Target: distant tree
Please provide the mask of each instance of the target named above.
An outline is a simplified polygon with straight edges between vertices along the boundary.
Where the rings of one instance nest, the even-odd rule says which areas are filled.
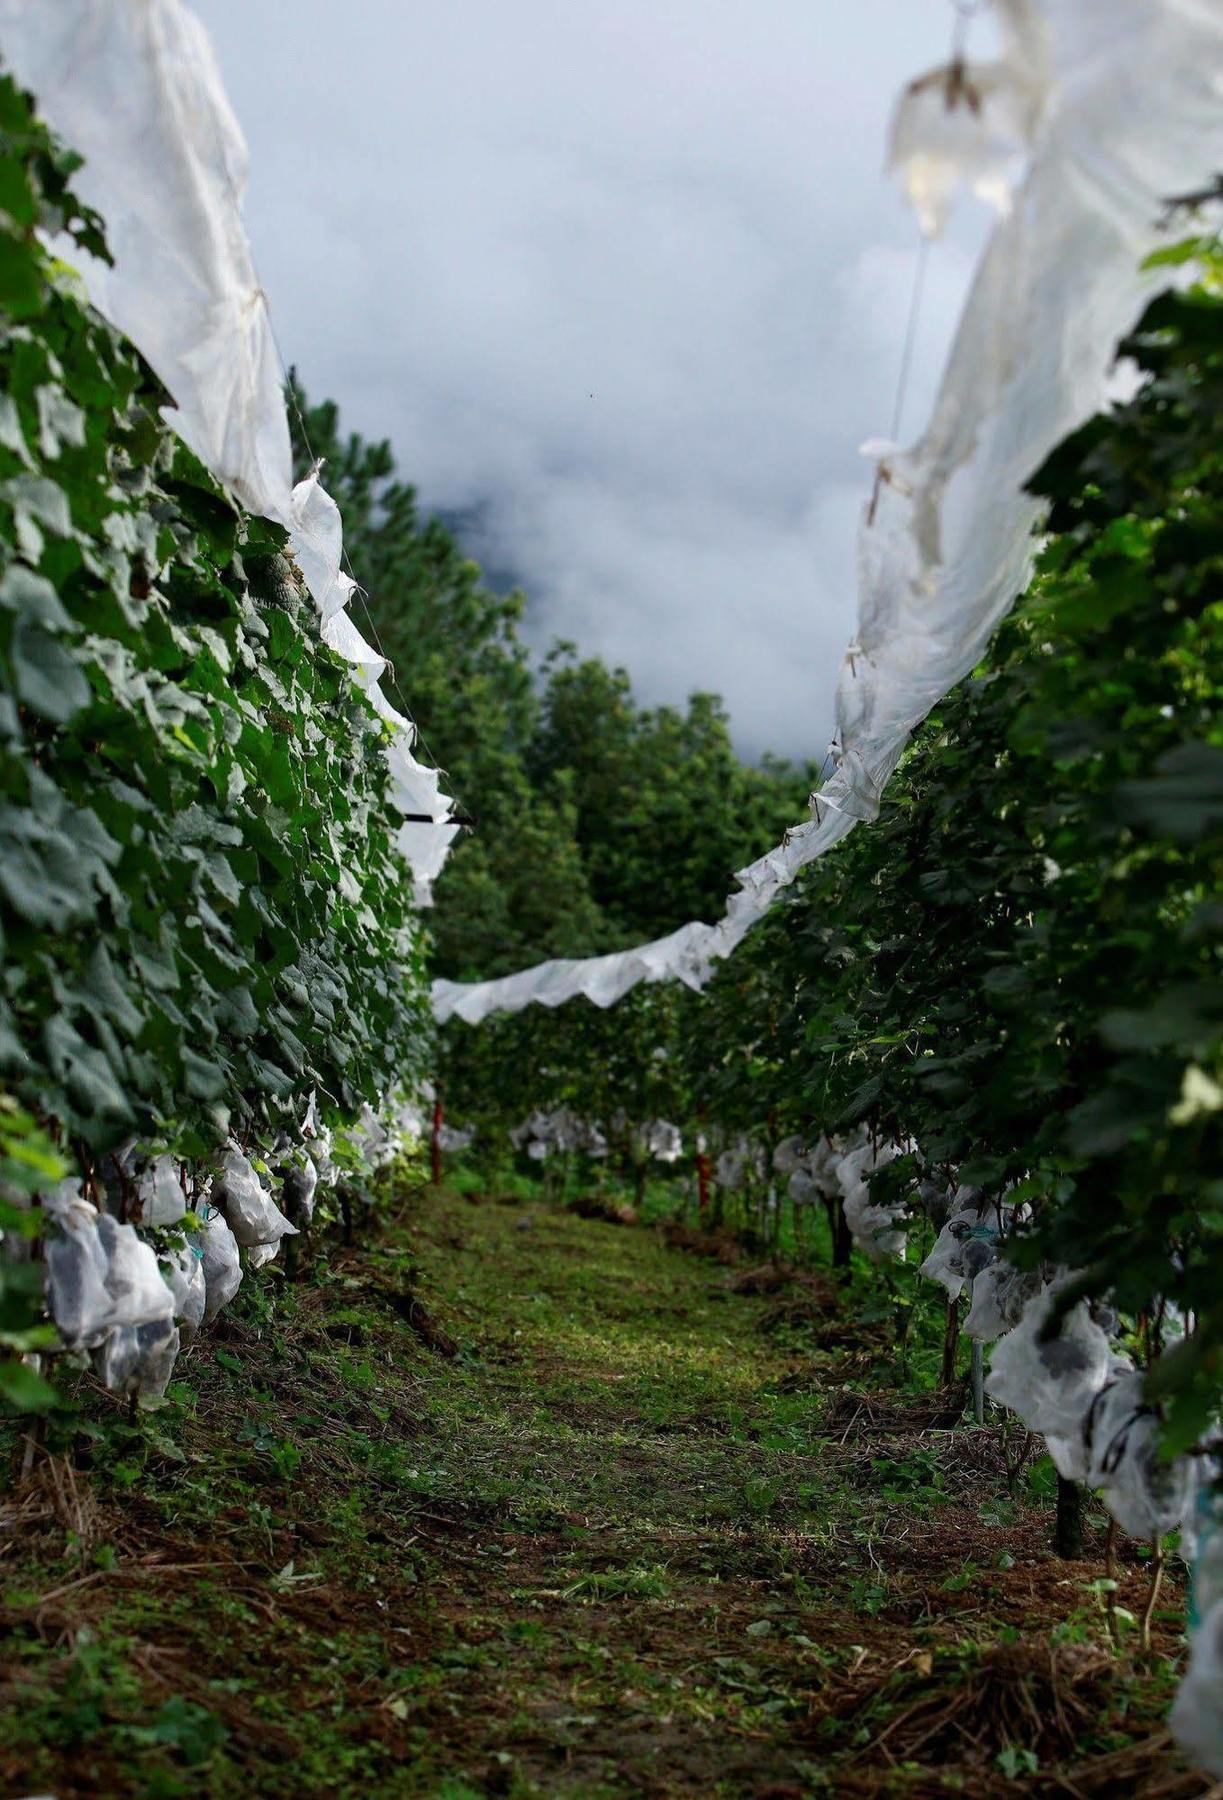
[[[531,774],[543,792],[570,791],[576,811],[576,830],[592,894],[623,942],[659,935],[691,919],[713,920],[721,915],[734,870],[776,843],[784,829],[801,817],[814,772],[773,760],[759,769],[743,764],[734,751],[726,710],[717,695],[696,692],[685,707],[638,708],[627,672],[590,658],[578,660],[571,645],[559,645],[548,658],[539,723],[530,750]]]
[[[322,457],[326,482],[344,514],[346,549],[363,594],[350,607],[354,620],[391,660],[397,686],[430,754],[449,775],[450,790],[478,820],[475,833],[462,840],[437,885],[431,924],[434,972],[462,979],[492,978],[550,957],[589,955],[664,933],[691,919],[719,916],[736,867],[766,850],[801,813],[813,773],[772,759],[755,768],[742,764],[734,752],[726,712],[717,696],[695,693],[684,708],[641,709],[626,673],[559,643],[537,677],[519,631],[527,602],[521,593],[497,594],[443,523],[421,514],[414,488],[399,479],[390,445],[342,433],[335,403],[312,404],[292,377],[291,414],[298,473]]]

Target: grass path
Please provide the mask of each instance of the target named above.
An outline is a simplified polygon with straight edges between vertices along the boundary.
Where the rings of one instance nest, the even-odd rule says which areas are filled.
[[[1160,1729],[1178,1646],[1180,1596],[1170,1583],[1150,1658],[1115,1657],[1106,1646],[1100,1562],[1061,1564],[1046,1553],[1047,1506],[1022,1478],[1009,1493],[998,1431],[926,1426],[930,1397],[887,1392],[888,1360],[871,1335],[828,1315],[777,1324],[785,1297],[743,1293],[720,1263],[667,1247],[658,1235],[532,1205],[431,1195],[414,1199],[384,1243],[341,1256],[321,1285],[282,1286],[195,1350],[166,1410],[133,1427],[100,1395],[87,1400],[96,1425],[7,1501],[10,1551],[0,1564],[11,1650],[2,1670],[0,1774],[9,1794],[282,1796],[700,1796],[1128,1794],[1183,1800],[1209,1789],[1173,1762]],[[1147,1573],[1134,1551],[1119,1569],[1123,1615],[1141,1610]],[[422,1344],[416,1295],[452,1341],[450,1357]]]

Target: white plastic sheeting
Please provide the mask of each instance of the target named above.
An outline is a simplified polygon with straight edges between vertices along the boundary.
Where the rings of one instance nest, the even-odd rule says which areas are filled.
[[[799,872],[862,820],[871,820],[911,730],[976,661],[1025,580],[1037,506],[1022,487],[1052,448],[1107,401],[1114,347],[1167,276],[1140,272],[1141,261],[1161,241],[1158,222],[1167,197],[1197,187],[1223,164],[1223,7],[1208,0],[999,0],[1007,47],[1001,64],[961,69],[959,80],[978,83],[980,104],[948,105],[948,70],[901,96],[891,153],[928,229],[940,223],[953,180],[969,180],[1005,207],[976,273],[928,427],[912,449],[887,457],[861,528],[858,631],[840,672],[836,708],[839,766],[813,802],[814,818],[791,831],[782,845],[739,873],[722,922],[688,924],[663,939],[614,956],[548,963],[493,982],[434,984],[435,1013],[472,1022],[534,1003],[554,1006],[579,995],[607,1007],[639,982],[676,978],[698,988]]]
[[[433,823],[404,823],[399,844],[416,877],[419,899],[425,900],[455,832],[436,774],[413,757],[414,727],[391,706],[377,685],[386,661],[363,638],[345,610],[355,584],[343,570],[342,526],[338,509],[314,472],[294,487],[281,362],[240,209],[248,171],[248,149],[226,96],[209,40],[195,13],[180,0],[0,0],[0,53],[36,98],[40,112],[68,144],[87,158],[74,186],[101,213],[115,267],[87,266],[86,277],[98,308],[136,345],[177,402],[169,420],[193,450],[246,507],[287,527],[293,552],[320,610],[324,640],[352,665],[354,678],[394,730],[389,759],[393,797],[401,812],[427,815]]]
[[[1032,146],[1049,91],[1049,41],[1039,10],[1022,0],[996,0],[994,11],[1005,37],[1004,53],[996,62],[974,63],[958,58],[915,79],[904,91],[893,115],[887,165],[897,173],[927,235],[940,232],[956,190],[964,183],[1003,214],[1010,212],[1013,190],[1022,171],[1023,159]]]

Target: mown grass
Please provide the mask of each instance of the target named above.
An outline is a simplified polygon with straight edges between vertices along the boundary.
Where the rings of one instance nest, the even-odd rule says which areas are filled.
[[[1048,1501],[1040,1468],[1008,1485],[997,1429],[929,1424],[927,1355],[935,1328],[913,1333],[907,1390],[888,1340],[898,1298],[861,1273],[847,1290],[832,1348],[822,1345],[819,1319],[778,1318],[777,1296],[736,1292],[734,1271],[667,1247],[655,1231],[580,1218],[531,1198],[400,1192],[397,1224],[369,1246],[336,1254],[314,1283],[266,1282],[185,1361],[166,1408],[132,1424],[106,1396],[85,1391],[77,1440],[7,1499],[13,1547],[4,1562],[3,1779],[8,1792],[129,1796],[536,1796],[882,1794],[1144,1791],[1135,1770],[1100,1764],[1158,1730],[1180,1644],[1174,1583],[1148,1659],[1111,1654],[1096,1560],[1062,1565],[1047,1553]],[[1000,1739],[972,1709],[958,1737],[956,1695],[991,1713],[999,1649],[1070,1684],[1084,1700],[1074,1743]],[[1156,1744],[1138,1770],[1172,1796],[1206,1791]],[[426,1349],[409,1322],[408,1294],[422,1298],[454,1341],[452,1357]],[[893,1754],[915,1705],[935,1719],[937,1753]],[[1138,1610],[1146,1571],[1135,1554],[1121,1564],[1122,1605]]]

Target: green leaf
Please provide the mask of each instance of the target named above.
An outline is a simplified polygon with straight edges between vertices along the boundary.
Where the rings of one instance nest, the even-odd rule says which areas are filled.
[[[53,723],[64,724],[90,701],[90,687],[74,658],[62,644],[41,629],[19,620],[14,627],[10,651],[18,697],[28,707]]]
[[[0,1357],[0,1402],[9,1410],[18,1414],[45,1413],[64,1405],[63,1397],[44,1377],[21,1361]]]

